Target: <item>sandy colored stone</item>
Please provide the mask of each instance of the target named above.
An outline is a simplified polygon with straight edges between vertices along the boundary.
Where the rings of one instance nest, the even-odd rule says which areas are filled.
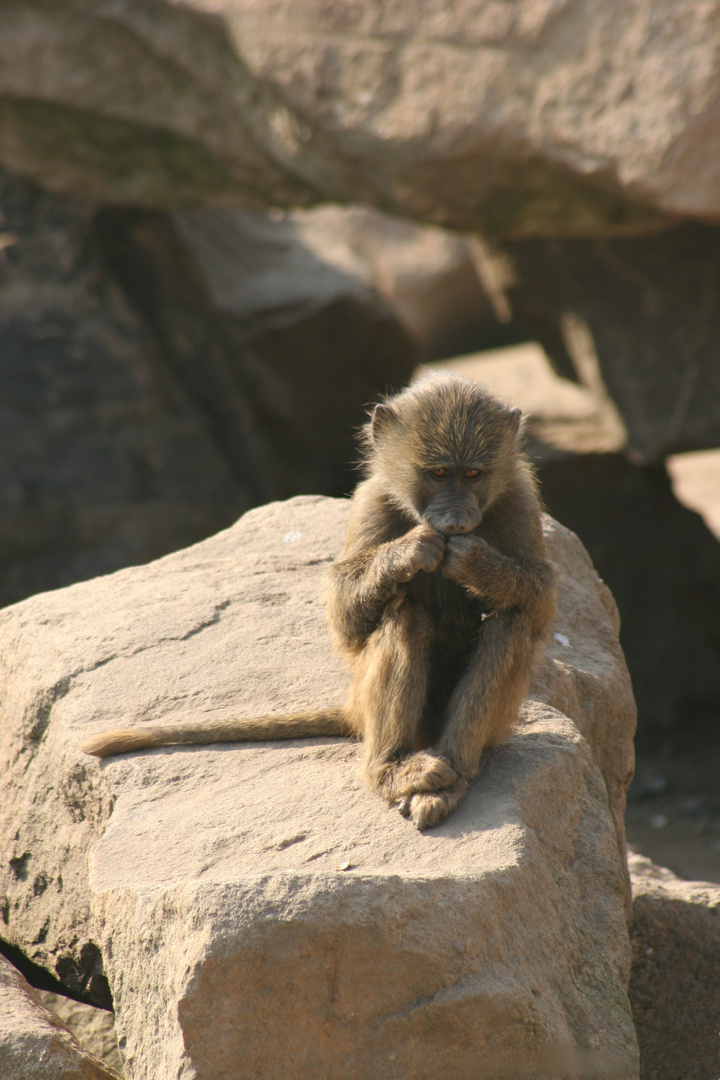
[[[37,991],[33,990],[22,976],[5,958],[0,956],[0,1076],[5,1080],[120,1080],[120,1074],[82,1047],[69,1028],[43,1003]]]
[[[420,344],[423,358],[431,361],[510,344],[525,339],[523,330],[500,320],[478,274],[474,252],[475,244],[469,238],[436,226],[416,223],[361,206],[326,205],[308,210],[294,210],[288,214],[304,246],[318,254],[327,263],[356,276],[363,274]]]
[[[152,564],[29,600],[0,614],[0,654],[6,691],[1,834],[12,837],[3,867],[7,918],[2,933],[97,1001],[110,981],[123,1059],[134,1080],[162,1080],[179,1076],[294,1076],[430,1078],[442,1067],[473,1080],[481,1066],[514,1078],[536,1067],[559,1071],[563,1054],[579,1069],[602,1061],[614,1077],[637,1076],[633,1033],[625,991],[629,970],[620,810],[631,767],[633,714],[628,678],[617,643],[614,605],[575,537],[548,520],[548,539],[563,576],[559,617],[549,658],[540,669],[522,723],[506,748],[488,756],[466,799],[444,826],[422,835],[359,782],[357,744],[341,740],[172,749],[117,758],[101,765],[77,751],[83,736],[129,721],[251,713],[341,701],[347,677],[330,653],[319,600],[324,571],[341,544],[348,503],[308,496],[259,508],[216,537]]]
[[[464,229],[486,227],[506,235],[602,232],[648,225],[671,215],[718,219],[720,212],[716,171],[720,133],[717,98],[719,18],[717,2],[614,0],[598,5],[578,0],[515,0],[505,3],[324,3],[312,0],[196,0],[182,5],[76,0],[62,5],[21,3],[5,6],[0,25],[0,112],[3,164],[60,191],[73,190],[100,202],[162,206],[247,198],[271,206],[327,200],[374,203],[382,209]]]
[[[633,965],[629,991],[641,1054],[641,1080],[707,1080],[717,1074],[718,1036],[720,1029],[720,886],[705,882],[685,881],[640,855],[631,853],[629,857],[633,896],[633,918],[632,929]]]
[[[113,1013],[48,990],[36,991],[43,1004],[55,1014],[69,1029],[84,1049],[90,1052],[118,1071],[122,1071],[123,1067],[118,1048]]]

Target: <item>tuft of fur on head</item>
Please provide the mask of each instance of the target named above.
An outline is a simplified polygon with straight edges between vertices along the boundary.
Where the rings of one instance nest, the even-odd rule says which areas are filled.
[[[519,410],[503,404],[478,383],[458,375],[444,374],[425,378],[397,394],[386,398],[374,411],[361,433],[366,472],[384,482],[389,494],[401,509],[420,519],[413,493],[419,473],[439,467],[478,468],[492,473],[499,492],[515,468],[521,452],[522,416]]]

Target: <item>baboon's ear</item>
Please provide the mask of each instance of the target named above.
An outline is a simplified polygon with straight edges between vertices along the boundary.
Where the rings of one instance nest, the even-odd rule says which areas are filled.
[[[384,404],[379,404],[374,407],[371,419],[371,430],[373,441],[376,441],[383,431],[387,430],[394,421],[397,416],[391,406]]]
[[[519,434],[522,429],[523,421],[523,414],[521,408],[514,408],[508,414],[508,429],[511,435],[516,436]]]

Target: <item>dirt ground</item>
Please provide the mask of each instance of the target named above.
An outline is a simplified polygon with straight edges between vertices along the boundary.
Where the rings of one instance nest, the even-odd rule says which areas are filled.
[[[632,848],[685,879],[720,882],[720,714],[691,722],[680,716],[668,732],[639,725],[636,741],[637,760],[636,777],[629,791],[626,821],[628,841]],[[551,457],[556,451],[599,452],[621,450],[623,442],[622,424],[597,384],[592,391],[555,376],[540,346],[529,344],[446,361],[433,367],[455,370],[481,381],[501,397],[521,406],[529,416],[529,431],[536,458]],[[720,543],[720,449],[673,456],[667,463],[675,495],[686,506],[700,513]]]

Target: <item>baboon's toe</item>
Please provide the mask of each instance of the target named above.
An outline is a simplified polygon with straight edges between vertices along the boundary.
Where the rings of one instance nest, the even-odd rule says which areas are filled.
[[[416,793],[436,791],[453,786],[457,781],[459,776],[446,759],[425,751],[420,751],[407,758],[398,768],[395,779],[396,790],[403,795],[411,795]]]
[[[456,778],[455,784],[441,791],[420,792],[413,795],[410,801],[410,816],[413,822],[420,831],[440,824],[455,808],[461,799],[467,788],[467,781],[462,778]]]
[[[427,792],[413,795],[410,806],[410,816],[415,826],[421,831],[438,824],[447,816],[450,811],[447,801],[441,793]]]

